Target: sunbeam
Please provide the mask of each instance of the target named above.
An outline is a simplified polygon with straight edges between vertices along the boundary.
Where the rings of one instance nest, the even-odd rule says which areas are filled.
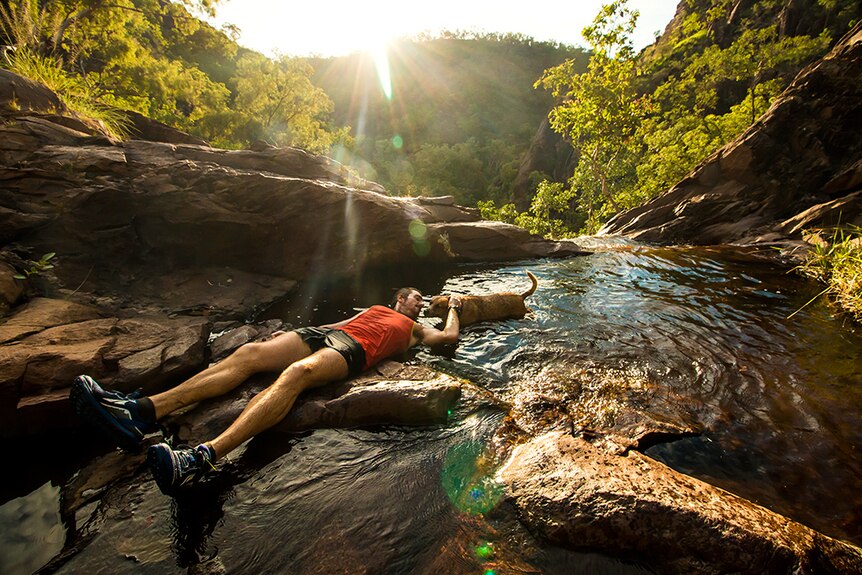
[[[374,62],[381,88],[388,101],[392,101],[392,87],[391,74],[389,62],[387,45],[382,43],[373,47],[369,51]]]

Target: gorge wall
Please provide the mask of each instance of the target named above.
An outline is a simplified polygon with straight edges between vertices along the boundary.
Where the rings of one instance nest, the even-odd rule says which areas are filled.
[[[684,179],[663,195],[637,208],[618,214],[600,230],[599,235],[624,234],[641,241],[668,244],[768,243],[801,238],[803,230],[845,224],[862,225],[862,143],[857,128],[862,124],[862,29],[861,22],[838,43],[826,57],[806,67],[760,119],[737,139],[715,153]]]

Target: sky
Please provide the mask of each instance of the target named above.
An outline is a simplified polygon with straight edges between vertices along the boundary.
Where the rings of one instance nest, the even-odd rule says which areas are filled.
[[[499,1],[437,0],[421,2],[374,0],[336,0],[291,2],[282,0],[222,0],[217,6],[217,17],[210,21],[216,28],[228,23],[238,26],[241,31],[239,44],[271,56],[278,54],[293,56],[342,56],[352,52],[379,48],[385,41],[424,32],[434,35],[443,30],[461,30],[475,32],[519,33],[543,41],[556,41],[577,46],[586,46],[580,31],[593,20],[601,5],[609,0],[522,0],[518,2]],[[629,7],[640,11],[640,17],[632,40],[638,50],[655,41],[655,31],[662,31],[675,13],[677,0],[629,0]]]

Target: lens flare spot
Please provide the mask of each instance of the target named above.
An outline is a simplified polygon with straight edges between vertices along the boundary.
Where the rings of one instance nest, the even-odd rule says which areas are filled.
[[[421,257],[427,256],[431,250],[431,245],[427,238],[428,232],[427,225],[419,219],[413,219],[408,226],[408,230],[412,240],[414,253]]]
[[[503,493],[503,486],[495,481],[496,466],[493,457],[485,446],[475,441],[470,441],[452,447],[446,454],[441,475],[441,480],[444,491],[454,506],[460,511],[478,515],[488,512],[497,504]]]
[[[403,138],[399,135],[396,134],[391,140],[392,145],[394,149],[400,150],[403,146]]]
[[[475,553],[477,558],[483,561],[490,559],[494,556],[494,550],[492,544],[487,542],[476,547]]]
[[[409,223],[408,230],[411,236],[415,240],[422,240],[426,239],[427,235],[427,225],[420,220],[414,219]]]

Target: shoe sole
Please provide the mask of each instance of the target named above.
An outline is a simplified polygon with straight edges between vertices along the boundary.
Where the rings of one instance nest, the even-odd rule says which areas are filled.
[[[170,455],[165,449],[161,449],[158,445],[152,445],[147,452],[147,462],[152,474],[154,480],[162,493],[169,496],[173,496],[175,492],[172,482],[165,484],[162,480],[167,476],[173,476],[173,467]]]
[[[71,386],[70,399],[78,416],[85,421],[92,423],[99,429],[103,431],[123,450],[130,453],[139,453],[142,447],[140,439],[117,423],[116,419],[104,410],[87,385],[76,379]]]

